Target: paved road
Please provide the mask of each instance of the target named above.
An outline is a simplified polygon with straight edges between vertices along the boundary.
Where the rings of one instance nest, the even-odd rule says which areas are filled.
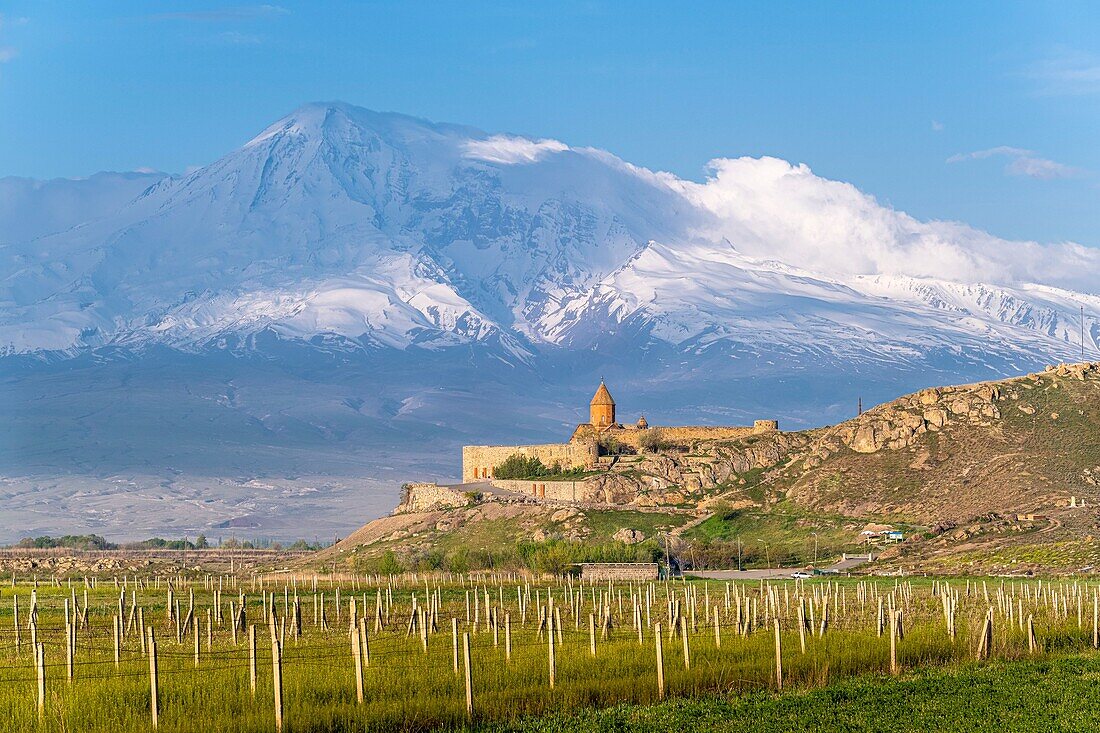
[[[686,575],[703,579],[728,580],[750,580],[790,578],[791,574],[797,571],[811,572],[809,567],[789,567],[785,568],[738,570],[688,571]],[[868,558],[864,556],[852,556],[821,569],[833,570],[842,574],[868,562]]]

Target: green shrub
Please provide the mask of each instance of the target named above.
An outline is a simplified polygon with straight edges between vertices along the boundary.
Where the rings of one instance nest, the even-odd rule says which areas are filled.
[[[500,479],[520,479],[535,478],[549,475],[554,472],[551,468],[546,467],[538,457],[533,456],[527,457],[517,453],[508,457],[498,466],[493,468],[493,477]],[[555,464],[555,468],[560,472],[560,465]]]

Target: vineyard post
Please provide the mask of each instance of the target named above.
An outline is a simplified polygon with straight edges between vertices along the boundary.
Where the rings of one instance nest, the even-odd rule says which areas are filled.
[[[272,650],[272,665],[273,679],[275,730],[281,733],[283,729],[282,671],[281,666],[281,656],[280,643],[277,634],[273,633],[271,642]]]
[[[897,649],[897,617],[892,613],[890,623],[890,671],[892,675],[898,675]]]
[[[687,617],[681,615],[680,620],[680,625],[683,650],[683,661],[685,670],[690,670],[690,655],[688,635],[687,624]]]
[[[68,622],[65,627],[66,637],[66,662],[67,678],[70,683],[72,682],[74,670],[74,645],[75,641],[74,626],[72,622]]]
[[[590,652],[592,657],[596,657],[595,623],[595,615],[591,612],[589,615],[589,630]]]
[[[782,690],[783,677],[782,664],[782,653],[780,629],[780,622],[777,617],[774,622],[775,658],[775,670],[777,690]]]
[[[1100,648],[1100,605],[1098,597],[1098,591],[1094,589],[1093,602],[1093,621],[1092,642],[1093,648]],[[18,635],[17,637],[17,645],[18,643]]]
[[[113,616],[113,644],[114,664],[117,670],[119,666],[120,658],[120,628],[121,624],[118,616]]]
[[[355,678],[357,703],[361,705],[364,699],[363,682],[363,675],[361,651],[359,632],[357,624],[352,624],[349,631],[351,639],[353,661],[355,666]]]
[[[157,658],[155,634],[154,628],[151,625],[148,629],[148,648],[150,684],[150,701],[152,727],[155,731],[158,727],[158,677]]]
[[[45,673],[45,662],[44,660],[45,648],[43,643],[38,642],[35,649],[36,655],[36,659],[38,691],[38,717],[40,722],[43,721],[45,708],[45,690],[46,686]]]
[[[548,656],[549,678],[549,687],[553,690],[555,683],[556,668],[555,647],[554,624],[554,618],[553,613],[548,611],[547,615],[548,631],[547,635],[548,639]]]
[[[470,647],[470,637],[469,632],[464,632],[462,641],[463,645],[465,692],[466,711],[468,719],[472,720],[474,712]]]
[[[511,650],[512,646],[511,637],[511,627],[510,612],[505,612],[505,654],[507,663],[511,661]]]
[[[663,638],[660,622],[654,626],[654,632],[656,659],[656,668],[658,692],[658,696],[661,701],[665,698],[665,683],[664,668],[663,645]]]
[[[251,697],[255,698],[257,682],[257,665],[256,642],[256,628],[255,624],[249,624],[249,662],[250,684]]]
[[[459,673],[459,647],[458,624],[458,620],[456,617],[452,617],[452,636],[453,658],[453,668],[455,676],[457,677]]]

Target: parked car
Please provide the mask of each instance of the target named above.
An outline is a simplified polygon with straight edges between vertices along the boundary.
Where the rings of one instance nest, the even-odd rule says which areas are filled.
[[[811,573],[803,571],[796,571],[791,574],[791,578],[796,579],[808,579],[813,577]]]

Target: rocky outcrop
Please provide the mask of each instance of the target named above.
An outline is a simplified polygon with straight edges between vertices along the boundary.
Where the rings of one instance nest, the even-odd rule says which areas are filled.
[[[622,528],[613,535],[612,539],[630,545],[639,543],[645,540],[645,535],[641,532],[637,530],[626,528]]]

